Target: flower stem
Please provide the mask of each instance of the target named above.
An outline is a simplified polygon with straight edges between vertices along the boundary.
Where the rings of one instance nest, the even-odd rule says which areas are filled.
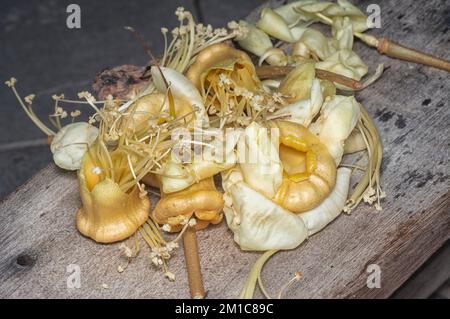
[[[242,299],[249,299],[253,298],[254,292],[261,272],[264,265],[270,257],[279,250],[269,250],[260,256],[253,266],[248,276],[242,291],[241,292],[239,298]]]
[[[202,276],[200,262],[200,258],[198,252],[198,246],[195,227],[187,227],[187,228],[183,236],[184,252],[189,284],[191,295],[193,299],[202,299],[205,297],[205,293]]]
[[[403,46],[392,41],[386,38],[378,38],[378,44],[377,49],[380,53],[388,56],[394,58],[412,62],[430,66],[444,70],[450,72],[450,61],[428,54]]]
[[[324,79],[341,84],[345,86],[356,90],[362,88],[363,84],[360,82],[348,77],[328,71],[319,69],[316,69],[316,76],[321,79]],[[262,66],[257,66],[256,69],[257,76],[262,79],[280,77],[285,75],[295,68],[294,67],[288,66],[278,66],[264,65]]]

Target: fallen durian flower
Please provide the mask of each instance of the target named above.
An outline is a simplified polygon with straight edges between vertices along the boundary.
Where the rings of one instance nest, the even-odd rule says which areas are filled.
[[[321,142],[325,145],[331,155],[334,159],[336,165],[339,165],[343,155],[345,142],[355,127],[360,117],[360,105],[353,96],[344,96],[336,95],[326,100],[321,110],[319,118],[310,126],[310,130],[316,134]]]
[[[179,94],[174,95],[171,102],[164,93],[153,93],[152,94],[148,94],[136,100],[131,106],[133,116],[132,117],[132,131],[141,136],[141,141],[151,137],[148,134],[149,127],[157,127],[165,122],[168,126],[172,121],[178,125],[182,124],[188,126],[195,121],[195,106],[187,99],[181,98]],[[147,176],[143,177],[143,182],[154,187],[159,187],[159,176],[162,170],[160,169],[147,175]],[[171,119],[170,112],[171,106],[172,104],[172,109],[176,117],[175,119]],[[164,167],[167,169],[171,166],[165,163]]]
[[[279,129],[279,151],[267,135],[267,130],[254,122],[248,127],[246,135],[253,138],[254,142],[253,147],[247,146],[247,152],[253,152],[258,162],[250,162],[247,158],[239,164],[242,172],[244,182],[257,191],[289,211],[299,213],[313,208],[320,204],[330,193],[335,183],[336,173],[336,167],[333,159],[319,139],[304,126],[291,122],[278,120],[269,124],[271,128]]]
[[[222,129],[225,125],[240,126],[247,127],[251,122],[258,121],[264,121],[268,113],[272,113],[280,106],[282,99],[282,95],[277,93],[267,92],[264,88],[255,71],[255,67],[248,55],[244,52],[233,48],[226,44],[218,44],[210,47],[201,52],[197,57],[196,61],[187,72],[187,76],[199,89],[203,97],[211,122],[219,121],[218,127]]]
[[[17,99],[25,112],[38,128],[48,136],[51,141],[50,147],[55,164],[61,168],[68,170],[78,170],[81,166],[81,161],[87,149],[96,139],[98,135],[98,129],[90,124],[83,122],[78,122],[69,124],[63,127],[60,120],[68,116],[66,111],[63,110],[58,104],[60,97],[54,95],[55,105],[55,113],[50,116],[51,120],[57,129],[56,132],[49,128],[37,117],[32,108],[34,94],[29,95],[22,100],[15,87],[17,81],[14,77],[4,83],[11,88]],[[79,115],[79,111],[71,112],[71,117],[74,118]]]
[[[323,102],[322,82],[326,90],[326,94],[335,95],[335,90],[334,85],[330,82],[323,82],[315,78],[315,63],[311,61],[306,61],[298,65],[288,73],[281,83],[277,91],[287,97],[285,99],[291,103],[283,107],[273,114],[276,116],[282,117],[289,121],[297,123],[307,127],[320,110]]]
[[[87,148],[90,147],[97,137],[98,135],[98,130],[96,127],[84,122],[78,122],[76,123],[68,124],[58,131],[52,140],[50,147],[51,151],[53,154],[53,159],[56,165],[67,170],[80,170],[82,158],[86,152]]]
[[[298,213],[309,210],[319,205],[330,193],[335,185],[336,177],[336,167],[333,159],[325,146],[316,136],[303,126],[295,123],[284,121],[276,121],[272,124],[279,128],[280,132],[280,158],[285,172],[282,183],[278,189],[272,200],[291,212]]]
[[[368,68],[358,55],[353,50],[353,32],[352,25],[348,17],[342,18],[338,17],[333,20],[332,29],[332,38],[328,39],[319,32],[315,30],[311,42],[307,36],[311,31],[307,30],[299,40],[301,43],[305,43],[311,51],[319,57],[321,61],[315,65],[319,69],[328,71],[354,79],[358,81],[368,72]],[[345,89],[347,88],[337,83],[338,88]]]
[[[308,28],[300,28],[298,27],[295,29],[296,33],[296,42],[293,44],[297,45],[303,44],[309,51],[311,56],[317,58],[315,59],[323,60],[336,51],[330,44],[328,38],[323,35],[320,31],[314,29]]]
[[[229,228],[233,231],[235,242],[244,250],[252,250],[257,251],[275,249],[292,249],[296,247],[307,238],[307,230],[305,225],[301,218],[278,205],[245,183],[242,171],[238,167],[227,172],[222,173],[222,184],[225,191],[225,205],[224,210]]]
[[[333,20],[332,28],[332,32],[333,38],[331,44],[337,49],[335,50],[340,50],[344,49],[351,50],[353,49],[353,44],[354,38],[352,25],[348,17],[338,17]]]
[[[207,82],[212,86],[215,79],[211,77],[218,77],[221,73],[213,71],[222,71],[228,75],[241,86],[250,91],[254,91],[260,86],[260,82],[256,75],[254,66],[249,56],[243,51],[235,49],[225,43],[221,43],[210,46],[199,53],[196,58],[195,63],[191,65],[186,74],[188,78],[200,91],[204,100],[208,91]]]
[[[309,48],[303,43],[299,41],[296,41],[292,46],[292,57],[300,59],[310,59],[311,57],[311,53]]]
[[[161,182],[162,191],[165,193],[173,193],[183,190],[200,181],[214,176],[222,171],[229,169],[234,166],[237,161],[237,157],[234,148],[239,138],[240,133],[237,131],[233,131],[227,135],[226,143],[218,138],[211,142],[206,144],[200,155],[194,155],[191,163],[182,163],[171,158],[166,162],[159,177]]]
[[[145,223],[149,216],[150,202],[144,187],[140,182],[143,177],[150,173],[154,173],[154,166],[159,167],[171,149],[173,143],[170,139],[171,131],[181,124],[180,121],[168,118],[157,125],[165,113],[163,111],[165,96],[161,94],[153,94],[134,100],[127,111],[120,111],[121,104],[109,99],[101,110],[93,104],[93,98],[87,93],[82,94],[96,111],[92,118],[98,118],[100,122],[99,136],[94,144],[89,148],[84,157],[82,166],[78,174],[81,198],[83,204],[77,214],[77,227],[81,233],[99,242],[106,243],[122,240],[130,236],[137,231],[139,227]],[[186,109],[185,104],[177,103],[179,110]],[[175,100],[169,102],[169,107],[175,109]]]
[[[142,194],[140,189],[136,186],[132,188],[129,192],[124,192],[119,185],[109,178],[102,178],[102,170],[87,151],[83,159],[82,166],[78,173],[80,192],[82,202],[82,206],[77,213],[77,228],[84,235],[93,239],[97,242],[104,243],[110,243],[122,240],[127,238],[134,234],[141,225],[145,223],[149,216],[150,206],[150,201],[148,196]]]
[[[450,61],[413,49],[398,44],[386,38],[378,38],[371,35],[367,35],[363,33],[369,26],[367,22],[365,22],[366,26],[365,28],[358,28],[363,24],[356,23],[352,20],[354,35],[366,44],[371,47],[377,48],[378,52],[393,58],[412,62],[430,66],[444,70],[450,71]],[[315,12],[316,16],[323,22],[330,25],[333,25],[333,19],[329,16],[323,13]]]
[[[314,234],[321,230],[337,217],[343,210],[349,187],[350,182],[351,170],[347,168],[339,168],[337,172],[337,180],[333,190],[329,197],[327,197],[321,205],[310,211],[293,216],[302,221],[298,230],[305,237],[305,227],[307,231],[306,237]],[[255,263],[250,272],[240,294],[240,298],[248,299],[253,297],[255,288],[257,283],[266,297],[269,297],[264,287],[261,276],[262,269],[267,260],[276,253],[280,249],[272,249],[268,248],[260,250],[267,250]],[[257,203],[257,201],[248,201],[247,210],[240,213],[253,215],[255,210],[251,207],[253,203]],[[257,242],[255,247],[262,248],[271,247],[270,242],[271,238],[265,242]],[[283,221],[289,219],[286,214],[280,214]],[[263,238],[265,234],[258,231],[257,238]],[[262,225],[261,221],[253,222],[254,227]],[[246,228],[253,225],[242,225],[242,222],[238,227]],[[224,208],[228,220],[228,209]],[[290,225],[285,225],[286,229],[290,229]],[[247,220],[252,218],[250,216],[244,219]],[[264,231],[270,231],[270,229],[265,228]],[[239,233],[239,228],[234,230]]]
[[[161,199],[157,204],[152,214],[153,218],[158,224],[167,225],[162,229],[172,232],[177,232],[181,230],[186,221],[193,217],[197,218],[196,230],[204,229],[209,223],[216,224],[222,220],[223,198],[222,194],[215,187],[213,178],[207,178],[196,183],[181,191],[167,194],[161,188]]]
[[[174,93],[171,100],[169,94],[155,93],[146,95],[138,99],[133,105],[133,120],[134,122],[133,129],[138,132],[142,132],[142,128],[148,128],[149,120],[152,125],[157,125],[170,120],[175,121],[188,127],[193,123],[200,124],[199,128],[208,124],[208,119],[204,107],[202,99],[198,91],[187,78],[177,71],[167,68],[160,68],[152,67],[152,72],[157,90],[165,92],[168,90],[164,83],[168,82],[170,89],[170,94]],[[221,163],[209,162],[193,163],[187,168],[169,159],[159,171],[161,181],[164,192],[170,193],[183,190],[197,181],[214,175],[221,170],[231,167]],[[160,116],[165,113],[167,114],[166,118]],[[145,180],[150,180],[150,177]]]
[[[336,184],[331,194],[316,208],[304,213],[297,215],[301,216],[308,229],[308,235],[312,235],[322,229],[343,211],[349,213],[363,200],[370,204],[375,204],[376,210],[381,210],[380,201],[385,195],[380,186],[380,170],[382,155],[382,148],[379,134],[373,121],[361,105],[358,104],[361,115],[358,121],[357,127],[358,133],[363,139],[367,149],[368,155],[368,164],[363,177],[358,183],[343,208],[342,206],[347,196],[349,186],[351,171],[346,168],[338,168],[337,173]],[[239,298],[252,298],[253,296],[256,284],[258,283],[263,293],[268,297],[261,279],[261,272],[265,262],[278,250],[267,250],[256,262],[252,268]],[[358,145],[357,150],[361,149],[358,141]]]
[[[235,240],[243,250],[263,251],[270,250],[282,250],[293,249],[302,243],[305,239],[321,230],[338,216],[342,211],[346,202],[350,182],[351,170],[347,168],[338,168],[336,182],[330,194],[315,208],[299,214],[295,214],[283,208],[246,184],[240,166],[229,171],[222,173],[225,202],[224,211],[229,228],[233,231]]]
[[[191,296],[195,299],[202,299],[205,295],[205,291],[202,278],[200,260],[196,235],[196,230],[205,229],[210,223],[215,224],[220,223],[223,217],[222,211],[224,203],[222,194],[215,187],[213,178],[209,177],[179,192],[166,194],[160,189],[161,195],[161,199],[157,204],[152,214],[153,218],[157,223],[164,224],[163,229],[170,232],[181,231],[178,237],[183,236],[184,250],[186,265]]]
[[[353,50],[353,28],[350,19],[347,17],[342,18],[338,17],[333,20],[332,27],[332,32],[333,38],[328,40],[329,43],[330,51],[328,55],[321,58],[323,60],[317,63],[317,68],[339,74],[359,81],[368,72],[368,68],[358,55]]]

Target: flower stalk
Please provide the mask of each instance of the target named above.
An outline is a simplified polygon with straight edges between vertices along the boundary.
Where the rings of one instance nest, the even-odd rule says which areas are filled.
[[[362,88],[363,84],[359,81],[353,79],[339,74],[324,70],[319,69],[315,69],[316,75],[319,79],[324,79],[341,84],[345,86],[356,90]],[[263,65],[256,67],[256,73],[260,79],[267,79],[280,77],[284,76],[295,68],[291,66],[279,66]]]
[[[244,286],[240,294],[239,299],[252,299],[253,297],[257,282],[260,282],[261,278],[260,276],[262,269],[267,261],[276,253],[279,251],[277,250],[269,250],[260,256],[253,266],[248,276]]]
[[[183,235],[184,252],[190,290],[191,296],[194,299],[202,299],[205,297],[205,293],[202,276],[201,270],[200,259],[198,251],[198,245],[195,227],[188,226]]]
[[[377,48],[380,53],[388,56],[394,58],[430,66],[450,72],[450,61],[416,50],[407,47],[396,43],[386,38],[379,38]]]
[[[368,157],[368,163],[363,176],[359,182],[355,187],[347,202],[343,212],[350,213],[362,200],[370,205],[374,204],[374,205],[377,210],[381,210],[380,200],[386,196],[380,185],[380,171],[383,151],[379,134],[377,128],[365,109],[361,105],[361,117],[357,126],[358,129],[361,133],[366,146]]]

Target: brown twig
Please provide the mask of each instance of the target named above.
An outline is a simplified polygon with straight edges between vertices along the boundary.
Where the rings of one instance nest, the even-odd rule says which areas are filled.
[[[364,85],[360,82],[345,76],[340,75],[326,70],[316,69],[316,74],[318,78],[332,81],[353,89],[361,89]],[[278,66],[265,65],[256,67],[256,72],[259,78],[264,79],[279,77],[284,76],[291,71],[295,67],[287,66]]]
[[[205,295],[201,270],[199,254],[198,253],[198,247],[195,227],[188,227],[183,235],[184,252],[189,284],[191,295],[193,299],[203,299]]]
[[[279,66],[263,65],[261,66],[257,66],[256,68],[256,72],[257,76],[261,79],[267,79],[279,77],[284,76],[288,73],[294,68],[290,66]]]
[[[332,81],[353,89],[361,89],[364,85],[360,82],[351,78],[341,75],[329,71],[318,69],[316,69],[316,74],[318,78]]]

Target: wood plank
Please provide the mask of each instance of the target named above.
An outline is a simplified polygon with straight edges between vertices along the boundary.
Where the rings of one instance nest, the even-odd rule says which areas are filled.
[[[381,134],[385,151],[382,180],[387,196],[381,213],[362,205],[349,216],[342,216],[322,231],[294,250],[277,254],[267,264],[263,272],[267,290],[273,294],[298,270],[304,274],[300,284],[291,288],[287,295],[292,298],[343,298],[388,297],[428,259],[450,236],[449,138],[450,134],[449,84],[447,72],[385,58],[357,42],[356,49],[373,71],[380,61],[390,67],[381,80],[356,95],[374,117]],[[116,267],[124,262],[119,258],[118,244],[100,245],[80,235],[75,228],[75,213],[80,204],[75,174],[64,172],[50,165],[0,204],[0,298],[34,297],[47,298],[104,297],[125,298],[188,298],[189,294],[182,250],[178,250],[170,261],[170,267],[177,277],[176,282],[170,282],[151,266],[145,251],[120,275]],[[392,0],[382,3],[382,29],[373,32],[388,36],[407,45],[449,58],[450,47],[445,14],[439,9],[444,2],[436,0],[424,2],[410,1],[397,2]],[[240,251],[232,239],[232,234],[224,223],[198,233],[205,284],[209,297],[233,298],[237,296],[249,270],[259,254]],[[369,289],[366,285],[367,276],[366,269],[371,263],[381,266],[381,289]],[[77,263],[81,270],[81,288],[68,290],[66,266]],[[357,1],[360,7],[365,8],[371,1]],[[270,5],[276,6],[280,1],[270,1]],[[257,16],[257,10],[249,18]]]

